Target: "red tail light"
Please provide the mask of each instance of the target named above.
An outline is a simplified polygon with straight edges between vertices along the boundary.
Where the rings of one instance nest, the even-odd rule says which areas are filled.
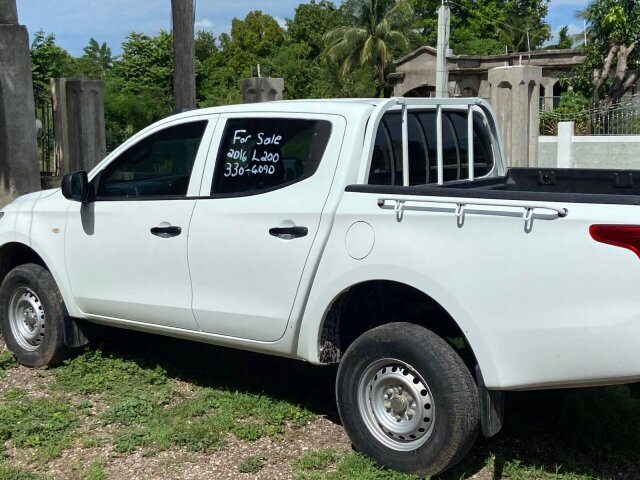
[[[589,232],[593,239],[599,242],[631,250],[640,257],[640,225],[612,225],[600,224],[590,226]]]

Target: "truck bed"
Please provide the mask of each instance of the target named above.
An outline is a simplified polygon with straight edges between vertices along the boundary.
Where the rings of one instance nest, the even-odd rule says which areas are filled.
[[[575,169],[510,168],[505,176],[494,177],[470,181],[466,180],[451,182],[441,185],[432,184],[411,186],[349,185],[346,191],[388,194],[471,198],[558,202],[583,203],[640,205],[640,170]]]

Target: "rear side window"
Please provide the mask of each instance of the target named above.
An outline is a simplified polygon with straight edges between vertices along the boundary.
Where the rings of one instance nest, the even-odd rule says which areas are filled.
[[[437,156],[436,111],[410,112],[408,116],[409,164],[409,185],[437,183]],[[401,116],[400,112],[391,112],[384,115],[377,132],[371,164],[368,183],[379,185],[402,185],[402,147]],[[468,179],[467,112],[443,111],[443,166],[445,182]],[[491,140],[486,130],[481,113],[474,113],[474,177],[486,176],[493,167],[494,161]]]
[[[288,119],[278,118],[249,118],[247,119],[231,119],[227,121],[218,156],[212,185],[211,194],[247,194],[276,189],[302,180],[311,176],[316,171],[326,148],[331,132],[331,123],[323,120]]]
[[[182,197],[186,195],[193,165],[208,121],[198,121],[169,127],[155,133],[133,145],[108,165],[102,173],[98,190],[98,199],[108,197]]]

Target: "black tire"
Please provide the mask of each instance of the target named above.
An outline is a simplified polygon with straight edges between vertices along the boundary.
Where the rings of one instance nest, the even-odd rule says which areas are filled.
[[[336,384],[337,403],[341,420],[356,450],[365,454],[382,466],[399,471],[421,475],[436,475],[454,466],[467,454],[475,442],[479,429],[479,402],[477,386],[468,368],[450,345],[434,333],[422,327],[407,323],[391,323],[370,330],[354,341],[347,350],[339,366]],[[399,434],[393,422],[400,415],[416,439],[410,439],[403,431]],[[405,386],[389,396],[396,384]],[[391,365],[398,366],[397,373],[391,373]],[[392,425],[387,431],[380,425]],[[384,366],[388,361],[390,366],[388,371]],[[411,384],[418,387],[413,391]]]
[[[67,314],[60,292],[50,272],[38,264],[24,264],[15,268],[8,273],[0,287],[0,328],[8,349],[14,353],[19,363],[29,367],[53,366],[63,361],[69,354],[64,342],[64,330]],[[11,310],[20,310],[24,314],[25,306],[28,311],[24,315],[33,314],[29,319],[36,325],[27,325],[27,321],[24,322],[29,336],[28,340],[19,329],[11,319]],[[17,306],[11,303],[15,295]],[[26,300],[19,300],[22,296]]]

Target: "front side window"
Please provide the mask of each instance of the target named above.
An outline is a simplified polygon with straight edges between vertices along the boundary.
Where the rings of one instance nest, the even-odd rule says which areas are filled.
[[[211,194],[249,194],[279,188],[294,183],[310,176],[316,171],[328,142],[331,130],[331,123],[323,120],[288,119],[278,118],[246,118],[228,120],[226,125],[216,163]]]
[[[97,198],[108,198],[165,197],[170,198],[186,196],[188,186],[194,162],[208,121],[198,121],[168,127],[147,137],[128,149],[106,167],[100,176]]]

